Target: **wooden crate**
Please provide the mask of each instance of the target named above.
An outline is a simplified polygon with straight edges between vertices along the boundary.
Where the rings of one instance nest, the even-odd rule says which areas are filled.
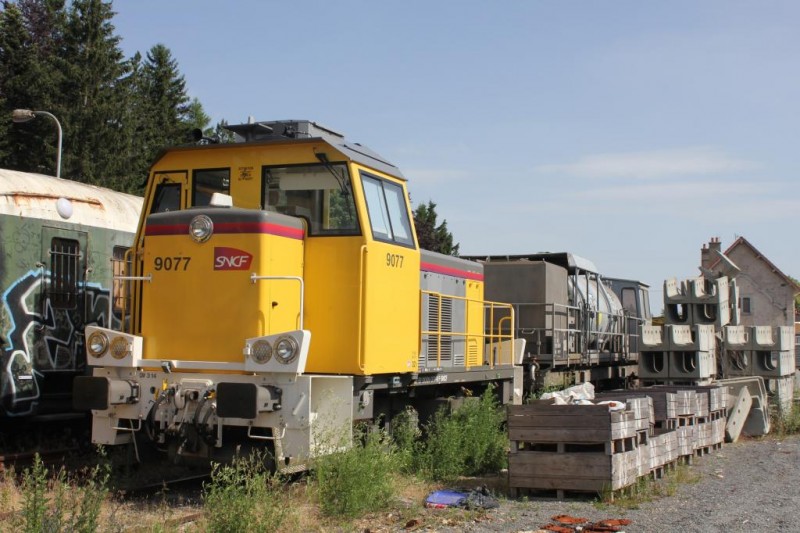
[[[510,444],[509,463],[509,486],[513,495],[521,488],[536,491],[555,491],[558,498],[563,497],[565,491],[596,492],[619,489],[634,484],[639,476],[649,472],[649,451],[646,446],[640,446],[640,440],[649,430],[649,414],[645,413],[648,430],[639,430],[643,414],[630,410],[610,411],[607,405],[555,405],[550,401],[540,401],[525,405],[507,407]],[[648,402],[638,402],[640,407]]]
[[[639,450],[630,451],[609,455],[597,453],[558,453],[527,451],[509,455],[509,487],[516,489],[552,490],[573,491],[600,492],[606,490],[616,490],[634,484],[639,476]]]
[[[634,414],[630,411],[610,411],[606,405],[555,405],[549,400],[539,401],[524,405],[508,406],[507,417],[510,442],[522,445],[526,443],[609,443],[609,453],[613,453],[618,444],[611,446],[616,441],[637,438],[637,422]]]

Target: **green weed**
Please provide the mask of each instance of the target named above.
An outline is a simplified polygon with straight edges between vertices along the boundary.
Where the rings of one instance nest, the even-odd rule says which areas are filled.
[[[783,412],[775,409],[772,413],[772,418],[771,422],[772,428],[772,433],[780,438],[790,435],[800,433],[800,406],[793,402],[791,410],[787,412]]]
[[[417,441],[418,430],[408,429],[405,421],[414,418],[406,414],[400,424],[394,423],[393,434],[401,455],[405,472],[419,474],[428,479],[437,481],[450,482],[461,476],[471,476],[497,472],[505,466],[508,438],[503,428],[504,416],[491,388],[478,398],[466,398],[462,404],[451,412],[444,409],[439,410],[425,426],[425,439],[421,442]]]
[[[317,459],[314,466],[314,482],[322,515],[346,518],[353,518],[368,512],[381,510],[388,506],[395,498],[396,490],[394,475],[400,466],[400,460],[391,441],[381,430],[363,432],[356,436],[355,444],[351,449],[337,451]]]
[[[203,487],[203,494],[208,530],[212,532],[226,533],[239,532],[267,532],[283,530],[290,517],[290,507],[286,503],[286,498],[281,478],[271,473],[266,465],[268,463],[261,454],[255,454],[245,457],[237,458],[229,465],[213,464],[210,482]]]
[[[108,494],[107,486],[109,475],[107,466],[98,465],[81,473],[79,480],[69,479],[66,472],[62,467],[53,476],[37,454],[32,467],[24,471],[22,477],[22,510],[17,525],[20,530],[27,532],[51,531],[56,532],[66,531],[84,533],[97,531],[99,526],[99,518],[102,505]]]

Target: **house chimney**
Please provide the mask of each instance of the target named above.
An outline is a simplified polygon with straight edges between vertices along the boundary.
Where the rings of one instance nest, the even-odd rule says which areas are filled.
[[[707,246],[704,244],[701,249],[701,266],[704,268],[710,269],[711,265],[718,260],[718,256],[715,252],[721,252],[721,243],[719,237],[712,237]]]

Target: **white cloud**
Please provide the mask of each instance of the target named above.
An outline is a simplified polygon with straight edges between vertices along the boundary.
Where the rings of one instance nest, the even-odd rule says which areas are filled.
[[[583,178],[621,178],[650,179],[737,173],[757,168],[756,163],[734,158],[720,151],[708,148],[688,148],[642,152],[599,154],[586,156],[573,163],[543,165],[536,167],[536,171],[547,174],[559,174]]]
[[[589,190],[577,191],[574,195],[592,199],[617,200],[636,200],[646,202],[670,202],[674,201],[697,202],[704,204],[709,204],[721,201],[728,201],[732,198],[741,198],[758,196],[769,190],[769,185],[763,182],[759,183],[735,181],[715,180],[715,181],[639,183],[621,186],[606,187]]]

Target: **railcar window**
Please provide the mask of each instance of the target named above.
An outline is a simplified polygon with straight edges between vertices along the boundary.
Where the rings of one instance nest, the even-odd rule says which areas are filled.
[[[209,206],[212,194],[216,192],[226,194],[230,194],[230,169],[205,169],[194,171],[192,185],[192,206]]]
[[[373,236],[377,240],[392,242],[406,246],[414,246],[409,218],[402,187],[397,184],[361,173],[362,180]]]
[[[80,249],[78,240],[59,238],[52,238],[50,252],[50,282],[47,291],[51,306],[56,309],[71,309],[76,308],[79,283],[82,273],[80,269]]]
[[[113,313],[117,318],[121,318],[124,311],[129,310],[129,281],[117,280],[113,280],[112,288],[113,308]],[[126,259],[127,247],[119,246],[115,246],[112,251],[112,260],[113,277],[128,276],[131,271],[130,264]]]
[[[640,316],[637,310],[636,299],[636,293],[635,289],[631,288],[623,288],[621,296],[622,296],[622,304],[623,308],[631,314],[631,316]]]
[[[649,292],[645,289],[640,289],[640,297],[641,303],[643,310],[642,317],[647,319],[651,319],[651,314],[649,300]]]
[[[262,173],[264,196],[262,204],[266,210],[303,218],[308,222],[309,235],[360,235],[360,228],[356,212],[348,173],[345,165],[335,164],[327,167],[323,165],[302,165],[286,167],[264,167]]]
[[[155,196],[151,210],[151,214],[172,211],[180,210],[181,186],[179,183],[161,183],[156,186]]]

